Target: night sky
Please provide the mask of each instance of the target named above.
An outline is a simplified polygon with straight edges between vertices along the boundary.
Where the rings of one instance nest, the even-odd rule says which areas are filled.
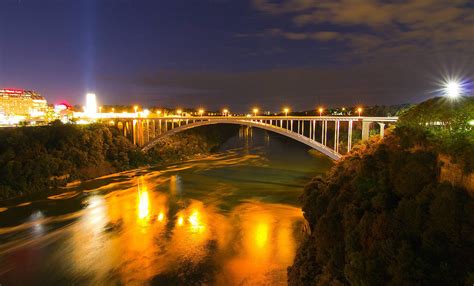
[[[284,104],[296,109],[310,109],[320,105],[333,106],[360,104],[393,104],[422,101],[437,94],[443,79],[451,76],[470,82],[474,74],[474,2],[469,0],[234,0],[11,0],[0,0],[0,86],[37,90],[51,102],[68,101],[73,104],[83,104],[85,92],[95,92],[101,104],[141,104],[151,106],[220,108],[226,105],[233,110],[244,111],[257,105],[263,110],[280,110]]]

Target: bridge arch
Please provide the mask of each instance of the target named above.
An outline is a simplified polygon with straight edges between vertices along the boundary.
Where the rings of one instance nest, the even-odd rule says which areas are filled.
[[[146,152],[154,147],[158,143],[160,139],[176,134],[180,132],[198,127],[219,124],[230,124],[241,125],[259,128],[265,130],[279,134],[288,137],[304,144],[318,151],[334,160],[340,159],[343,156],[330,148],[316,141],[295,132],[280,127],[256,121],[248,120],[231,119],[225,118],[227,119],[215,119],[203,121],[199,121],[176,127],[161,134],[156,136],[155,138],[142,148],[142,152]]]

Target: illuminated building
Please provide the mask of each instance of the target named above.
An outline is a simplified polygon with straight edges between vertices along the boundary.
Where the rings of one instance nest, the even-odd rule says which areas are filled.
[[[17,89],[0,89],[0,114],[3,114],[5,116],[13,116],[36,117],[40,117],[45,115],[47,111],[47,103],[46,99],[42,96],[32,91],[29,91]]]

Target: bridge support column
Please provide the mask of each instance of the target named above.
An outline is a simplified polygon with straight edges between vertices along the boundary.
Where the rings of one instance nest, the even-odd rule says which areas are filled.
[[[137,143],[137,135],[136,128],[137,130],[136,126],[137,122],[136,120],[133,120],[132,125],[132,130],[133,144],[136,145]]]
[[[300,134],[300,120],[298,120],[298,124],[297,133]]]
[[[337,152],[339,152],[339,132],[340,124],[339,120],[337,120],[335,121],[335,125],[334,142],[334,150]]]
[[[363,121],[362,124],[362,140],[364,141],[369,139],[370,129],[370,125],[372,122],[367,121]]]
[[[348,125],[348,139],[347,152],[349,152],[351,150],[352,140],[353,122],[352,120],[349,120]]]
[[[324,124],[323,140],[323,145],[327,145],[327,131],[328,121],[326,120],[325,119]]]
[[[152,133],[152,137],[155,138],[156,136],[156,121],[154,120],[152,120],[152,128],[153,132]]]
[[[312,140],[316,141],[316,122],[314,119],[312,122],[313,125],[313,129]]]
[[[311,140],[312,134],[312,123],[313,122],[309,121],[309,136],[308,136]]]
[[[380,137],[383,138],[384,136],[385,123],[378,122],[378,123],[380,127]]]

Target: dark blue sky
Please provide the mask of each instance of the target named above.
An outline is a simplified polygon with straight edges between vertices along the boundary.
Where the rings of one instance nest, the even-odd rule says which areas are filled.
[[[450,73],[468,78],[472,76],[474,27],[473,6],[469,1],[416,0],[406,1],[392,1],[372,0],[356,6],[349,0],[176,0],[172,1],[134,0],[0,0],[0,86],[33,89],[43,94],[51,102],[65,100],[82,105],[86,91],[96,92],[102,104],[136,104],[182,107],[202,105],[210,109],[227,105],[234,109],[244,110],[258,104],[264,109],[278,109],[283,105],[308,109],[320,104],[331,105],[367,103],[389,104],[419,101],[433,95],[438,79]]]

